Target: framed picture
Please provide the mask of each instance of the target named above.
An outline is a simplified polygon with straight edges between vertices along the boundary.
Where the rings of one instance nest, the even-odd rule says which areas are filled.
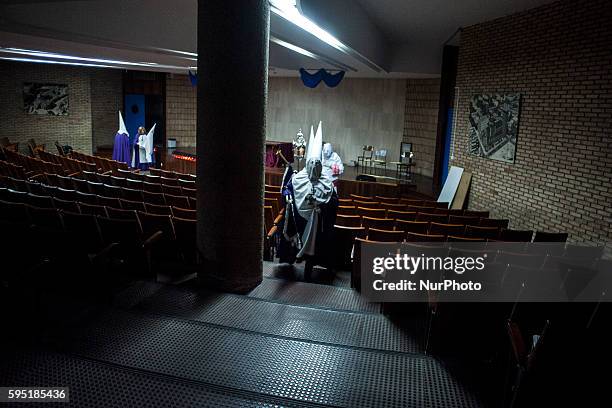
[[[68,86],[60,84],[38,83],[24,83],[23,88],[24,111],[28,114],[35,114],[55,116],[61,116],[68,115],[69,111],[68,94]]]
[[[514,163],[516,151],[519,120],[520,94],[515,93],[511,94],[477,95],[472,97],[470,102],[469,133],[469,152],[477,156],[510,163]]]
[[[412,143],[406,142],[401,142],[400,155],[399,161],[403,163],[405,162],[409,162],[410,156],[410,152],[412,152]]]

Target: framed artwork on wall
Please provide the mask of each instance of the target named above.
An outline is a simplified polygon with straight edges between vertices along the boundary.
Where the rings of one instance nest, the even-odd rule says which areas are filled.
[[[509,94],[475,95],[470,99],[470,111],[468,135],[470,153],[477,156],[510,163],[514,163],[516,151],[519,120],[520,94],[516,93]]]
[[[27,114],[35,114],[55,116],[61,116],[68,115],[69,111],[68,96],[68,86],[60,84],[38,83],[23,83],[23,90],[24,109]]]

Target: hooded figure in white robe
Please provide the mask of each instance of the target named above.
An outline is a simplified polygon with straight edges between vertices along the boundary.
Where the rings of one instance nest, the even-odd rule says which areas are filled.
[[[292,176],[287,186],[283,186],[283,194],[291,197],[290,207],[285,211],[286,217],[283,230],[285,239],[297,244],[295,257],[307,260],[307,271],[314,264],[329,264],[328,254],[331,244],[331,240],[337,207],[338,203],[333,184],[331,171],[322,165],[322,126],[320,122],[315,136],[312,128],[306,156],[306,167]],[[296,234],[300,235],[295,239]]]
[[[153,138],[156,125],[155,123],[147,134],[139,133],[138,137],[135,141],[135,147],[133,151],[132,162],[132,167],[137,168],[141,170],[148,170],[149,166],[154,163],[153,148]]]
[[[324,168],[328,168],[332,175],[332,179],[335,185],[338,179],[338,176],[344,172],[344,167],[342,161],[340,157],[333,149],[331,143],[326,143],[323,145],[322,156],[322,163]]]

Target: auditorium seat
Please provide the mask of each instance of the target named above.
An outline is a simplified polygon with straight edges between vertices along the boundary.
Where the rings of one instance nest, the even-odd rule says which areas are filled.
[[[144,183],[160,184],[161,182],[161,176],[152,174],[146,174],[144,177]]]
[[[175,217],[191,220],[197,220],[197,211],[192,209],[182,208],[172,206],[174,207],[171,207],[172,216]]]
[[[29,204],[36,207],[45,208],[55,208],[54,205],[52,197],[48,196],[41,196],[29,193],[28,192],[26,200],[27,200],[28,205]]]
[[[120,188],[120,194],[118,198],[119,198],[131,201],[143,201],[145,192],[141,191],[142,190],[137,190],[126,188]]]
[[[33,194],[42,195],[50,195],[44,187],[44,185],[36,182],[32,182],[28,181],[26,184],[27,190],[28,191]]]
[[[112,257],[118,260],[117,265],[123,267],[125,272],[141,276],[144,275],[149,275],[149,270],[142,267],[146,264],[146,253],[149,249],[144,246],[145,240],[149,237],[145,237],[137,217],[136,220],[116,219],[98,216],[97,221],[103,242],[105,246],[113,245],[115,246],[112,252]]]
[[[124,188],[113,186],[109,184],[104,184],[103,183],[102,188],[103,193],[98,195],[103,195],[107,197],[120,198],[124,198],[124,194],[123,190],[127,190],[127,188]],[[133,190],[136,191],[141,191],[139,190]]]
[[[187,188],[194,189],[196,188],[195,180],[187,180],[179,178],[178,181],[178,185],[183,188]],[[277,191],[279,190],[274,190]]]
[[[26,204],[18,202],[14,202],[2,200],[0,200],[0,222],[8,224],[22,225],[26,225],[30,224],[30,218]]]
[[[79,212],[82,214],[86,214],[107,217],[108,215],[106,209],[104,206],[95,205],[81,202],[78,203],[79,207]]]
[[[85,191],[85,193],[89,192],[87,193],[98,195],[106,195],[106,191],[104,188],[104,184],[100,182],[92,182],[88,181],[88,190],[90,191]]]
[[[432,222],[431,221],[428,231],[429,234],[436,235],[442,235],[446,236],[450,235],[457,236],[463,236],[465,229],[465,225],[459,224],[448,224]]]
[[[414,233],[412,232],[407,232],[406,235],[406,241],[409,242],[444,242],[447,238],[443,235],[434,235]]]
[[[458,236],[448,235],[447,237],[447,241],[450,242],[486,242],[486,239],[482,238],[472,237]]]
[[[448,216],[446,215],[438,214],[424,213],[420,212],[417,214],[416,221],[434,222],[439,223],[447,223],[448,221]]]
[[[97,196],[97,203],[106,207],[110,207],[118,209],[122,208],[119,198],[115,198],[102,196]]]
[[[119,177],[111,175],[110,178],[110,184],[117,187],[127,187],[127,178]]]
[[[426,234],[428,230],[429,226],[429,222],[413,221],[406,221],[398,219],[396,220],[395,229],[400,231],[418,233],[422,234]]]
[[[358,207],[367,208],[380,208],[380,204],[379,202],[371,201],[367,201],[353,200],[354,206]]]
[[[464,213],[465,217],[466,216],[481,218],[488,218],[490,213],[488,212],[490,211],[483,211],[469,210],[465,210]]]
[[[522,230],[502,229],[500,233],[499,239],[502,241],[513,242],[531,242],[533,234],[533,231],[529,230]]]
[[[405,231],[398,231],[388,230],[384,229],[370,228],[367,234],[368,240],[376,241],[381,242],[403,242],[405,235]]]
[[[138,212],[138,218],[142,227],[144,235],[149,240],[152,250],[148,258],[152,261],[148,267],[154,271],[155,266],[160,266],[162,271],[164,265],[157,265],[161,262],[177,262],[179,259],[177,241],[173,223],[170,215],[163,215],[151,214],[144,212]]]
[[[73,184],[75,190],[87,193],[89,193],[89,184],[87,180],[77,178],[73,178],[72,180]]]
[[[167,194],[164,194],[165,201],[167,206],[173,206],[181,208],[188,208],[189,206],[189,201],[188,197],[184,196]]]
[[[99,178],[98,177],[98,173],[87,171],[83,170],[81,173],[84,179],[91,182],[100,182]]]
[[[56,186],[61,187],[67,189],[75,189],[75,185],[74,185],[72,177],[63,176],[61,175],[56,175],[58,184]]]
[[[91,254],[98,252],[102,249],[102,243],[98,229],[98,224],[94,215],[77,213],[68,211],[64,211],[62,215],[64,230],[68,235],[68,238],[72,241],[71,244],[78,252],[80,250],[86,253]]]
[[[381,202],[379,206],[379,208],[383,208],[388,210],[399,211],[403,211],[407,208],[404,204]]]
[[[404,204],[408,206],[415,206],[417,207],[422,206],[423,202],[423,200],[418,199],[400,198],[400,203]]]
[[[189,265],[197,265],[199,262],[199,258],[197,246],[197,221],[195,220],[185,219],[177,217],[173,217],[172,219],[178,245],[182,258],[183,262]]]
[[[339,198],[338,200],[339,206],[353,206],[353,201],[351,198],[345,199],[347,198]]]
[[[106,207],[106,210],[109,218],[118,219],[122,219],[133,220],[137,219],[137,214],[135,210],[131,210],[115,208],[111,207]]]
[[[351,205],[352,206],[338,206],[337,210],[337,214],[340,215],[356,215],[356,209],[355,207]]]
[[[178,186],[178,181],[176,177],[170,178],[163,176],[162,176],[160,180],[162,185],[171,186]]]
[[[195,197],[189,197],[190,208],[195,210],[196,208],[197,210],[197,201]]]
[[[351,267],[351,255],[353,252],[353,246],[356,238],[365,238],[366,234],[365,228],[361,227],[353,227],[334,225],[334,233],[332,243],[332,253],[334,257],[334,265],[340,269],[347,269]]]
[[[406,211],[388,210],[387,213],[387,218],[392,218],[397,220],[410,221],[415,221],[417,213],[415,212],[410,211]]]
[[[162,190],[163,193],[177,196],[181,196],[183,195],[181,187],[176,185],[171,185],[161,184]]]
[[[507,229],[509,222],[509,220],[505,219],[497,219],[485,218],[481,218],[478,225],[482,227],[495,227]]]
[[[356,195],[357,194],[350,194],[351,200],[352,198],[354,202],[355,200],[359,201],[363,201],[374,202],[376,201],[373,197]]]
[[[337,214],[336,216],[336,220],[335,224],[340,226],[351,227],[360,227],[361,225],[361,217],[360,217],[356,215],[349,215]]]
[[[474,238],[491,239],[496,240],[499,236],[500,229],[496,227],[484,227],[471,225],[467,225],[465,235],[467,237]]]
[[[78,206],[77,202],[73,201],[62,200],[54,197],[53,200],[53,204],[55,208],[60,210],[65,211],[76,213],[80,212],[79,206]]]
[[[159,205],[151,203],[145,202],[145,208],[147,213],[161,215],[171,215],[171,210],[169,209],[171,208],[166,205]]]
[[[397,197],[392,197],[378,196],[374,196],[374,199],[382,203],[393,204],[397,204],[401,205],[403,204],[399,204],[399,198]]]
[[[121,208],[123,209],[141,211],[145,212],[146,210],[144,202],[140,201],[134,201],[122,199],[120,199]]]
[[[362,217],[379,218],[386,218],[386,210],[384,209],[373,208],[357,207],[355,211],[356,211],[356,214]]]
[[[159,205],[166,205],[165,199],[163,193],[154,193],[143,191],[142,190],[140,200],[136,199],[136,197],[133,198],[132,201],[143,201],[146,203],[154,204]],[[130,199],[131,198],[125,197],[126,199]]]
[[[415,206],[407,205],[406,207],[406,211],[413,211],[419,213],[433,213],[435,207]]]
[[[127,180],[126,178],[126,186],[124,187],[136,190],[142,190],[143,188],[143,183],[145,183],[141,180],[136,180],[128,178]]]
[[[27,205],[27,209],[30,216],[30,219],[33,225],[44,228],[52,230],[62,230],[63,226],[61,216],[59,211],[53,208],[46,208],[38,207],[31,205]]]
[[[190,198],[196,199],[197,191],[195,188],[190,188],[182,187],[182,189],[183,195],[184,195]]]
[[[162,193],[162,185],[158,183],[153,183],[145,181],[144,183],[143,181],[143,190],[148,192],[157,193]]]
[[[554,233],[548,232],[536,231],[532,242],[550,242],[559,243],[566,242],[568,237],[568,233]]]
[[[83,193],[76,191],[73,193],[72,200],[75,201],[82,202],[84,203],[97,205],[98,204],[97,195],[93,194]]]
[[[106,174],[98,173],[98,179],[102,184],[111,185],[112,185],[111,178],[111,174]]]
[[[363,216],[362,219],[362,225],[367,231],[371,228],[375,228],[383,230],[393,230],[395,224],[395,220],[390,218],[375,218]]]
[[[450,215],[449,218],[449,223],[454,224],[472,225],[475,226],[479,225],[480,219],[479,217],[469,216],[465,215],[461,216],[454,215]]]

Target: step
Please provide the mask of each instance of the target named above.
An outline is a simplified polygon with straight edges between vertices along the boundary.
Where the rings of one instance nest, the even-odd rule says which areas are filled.
[[[425,325],[423,321],[413,319],[400,325],[381,314],[341,311],[278,303],[239,295],[215,293],[189,288],[180,288],[167,286],[160,289],[134,306],[132,310],[143,313],[160,315],[224,326],[282,337],[343,346],[411,353],[423,353]]]
[[[428,356],[405,353],[392,353],[301,341],[200,323],[157,316],[153,317],[125,311],[111,310],[102,314],[91,325],[62,331],[52,343],[63,352],[124,367],[205,384],[303,402],[346,407],[397,407],[450,406],[473,407],[480,406],[479,402],[440,362]]]

